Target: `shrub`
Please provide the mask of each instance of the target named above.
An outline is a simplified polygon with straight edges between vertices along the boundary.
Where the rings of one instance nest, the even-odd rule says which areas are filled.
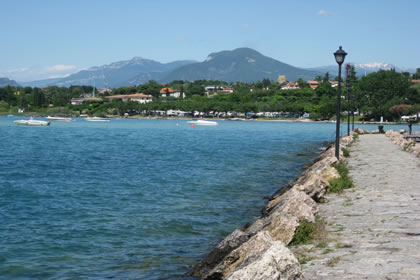
[[[330,186],[328,189],[328,193],[334,193],[341,192],[345,189],[351,188],[353,185],[352,179],[349,177],[348,172],[349,174],[349,170],[343,161],[333,165],[336,169],[340,175],[340,178],[336,178],[329,181]]]
[[[344,148],[342,148],[343,153],[344,157],[349,157],[350,155],[350,151],[348,149]]]
[[[357,141],[359,138],[359,133],[354,133],[353,136],[354,141]]]
[[[314,230],[314,224],[306,220],[303,220],[297,228],[293,238],[290,244],[291,245],[295,245],[304,244],[308,243],[309,240],[311,235]]]

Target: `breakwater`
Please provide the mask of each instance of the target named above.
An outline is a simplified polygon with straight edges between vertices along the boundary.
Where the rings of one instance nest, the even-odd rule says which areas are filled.
[[[282,188],[275,193],[263,209],[261,217],[254,222],[234,231],[222,241],[202,260],[192,268],[190,275],[206,279],[300,279],[304,279],[299,262],[287,246],[291,243],[299,226],[305,222],[314,223],[316,214],[320,210],[317,203],[321,200],[330,186],[330,180],[341,176],[332,165],[338,161],[335,155],[335,148],[331,146],[319,156],[310,167],[306,169],[298,179]],[[341,148],[345,148],[353,142],[354,138],[353,134],[341,138]],[[342,149],[339,155],[344,158]],[[359,132],[366,133],[361,130]]]
[[[407,148],[414,144],[401,147],[394,144],[383,134],[360,135],[358,140],[348,149],[347,167],[354,186],[339,193],[328,193],[324,198],[326,202],[319,204],[319,208],[316,231],[312,234],[310,242],[291,248],[295,255],[301,260],[303,273],[306,279],[321,279],[325,280],[352,279],[420,279],[420,273],[418,249],[420,245],[420,235],[418,214],[420,210],[420,191],[419,187],[420,175],[420,158],[409,152]],[[387,132],[399,138],[405,138],[398,132]]]

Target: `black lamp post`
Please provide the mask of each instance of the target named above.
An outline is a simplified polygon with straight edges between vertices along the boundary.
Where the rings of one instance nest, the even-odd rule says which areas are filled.
[[[335,151],[335,155],[338,160],[339,158],[339,148],[340,128],[340,118],[341,90],[341,66],[343,63],[347,54],[344,50],[343,51],[341,45],[338,50],[334,53],[335,59],[339,66],[338,84],[337,101],[336,123],[336,136]]]
[[[346,79],[347,97],[347,134],[350,135],[350,109],[352,105],[351,87],[350,83],[349,74],[351,66],[350,64],[346,64]]]

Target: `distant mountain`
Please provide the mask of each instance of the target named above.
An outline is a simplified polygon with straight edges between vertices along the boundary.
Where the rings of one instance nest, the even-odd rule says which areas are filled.
[[[5,78],[0,78],[0,87],[4,87],[9,85],[12,86],[18,86],[18,83],[16,81],[8,79],[9,78],[3,77]]]
[[[287,79],[293,81],[301,78],[305,80],[312,79],[316,76],[322,74],[319,72],[298,68],[284,63],[263,55],[255,50],[248,48],[239,48],[231,51],[223,51],[210,54],[205,61],[180,67],[174,70],[163,78],[163,82],[169,82],[173,80],[185,80],[189,81],[202,79],[213,80],[221,80],[229,82],[242,81],[246,82],[259,81],[267,78],[276,81],[279,75],[285,75]]]
[[[63,86],[80,85],[95,85],[99,88],[108,87],[114,88],[145,83],[150,80],[159,80],[163,75],[163,73],[167,73],[178,67],[190,64],[196,62],[189,60],[177,61],[165,64],[153,60],[136,57],[130,60],[116,62],[106,65],[89,68],[63,78],[50,79],[21,83],[26,86],[32,86],[43,87],[51,85]]]
[[[389,70],[394,69],[398,72],[405,72],[415,73],[415,69],[407,68],[400,68],[392,64],[380,62],[375,62],[364,64],[352,63],[350,62],[349,64],[353,65],[358,76],[363,76],[363,75],[379,71],[380,70]],[[329,74],[333,76],[337,76],[338,74],[338,65],[327,65],[329,66],[325,66],[310,68],[307,69],[309,70],[322,72],[324,74],[329,71]],[[342,70],[342,74],[345,75],[345,66],[343,66]]]

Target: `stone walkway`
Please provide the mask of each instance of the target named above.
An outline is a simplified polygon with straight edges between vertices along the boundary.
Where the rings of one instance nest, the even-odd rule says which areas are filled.
[[[340,194],[331,194],[326,196],[328,202],[319,205],[321,209],[319,215],[324,219],[326,232],[325,241],[303,246],[304,254],[307,261],[303,266],[305,279],[420,279],[420,159],[409,153],[402,151],[385,136],[371,134],[359,136],[359,140],[350,149],[350,156],[348,165],[355,187]]]

